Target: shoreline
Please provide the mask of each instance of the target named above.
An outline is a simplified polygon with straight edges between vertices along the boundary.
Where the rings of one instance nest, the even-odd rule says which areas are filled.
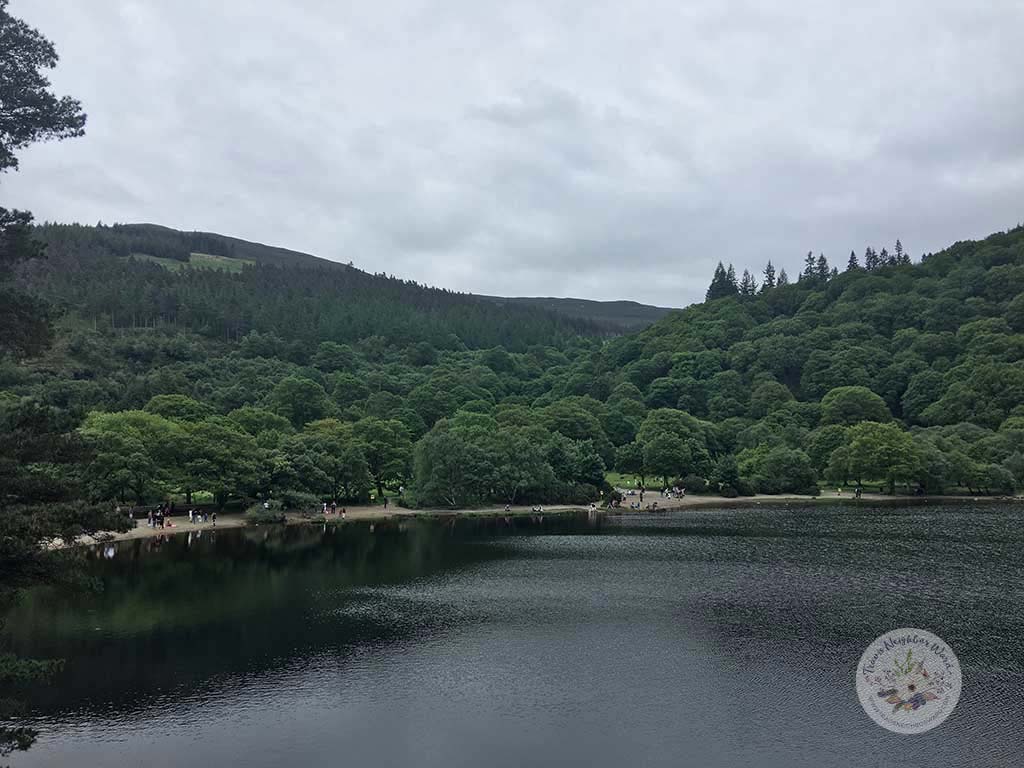
[[[964,501],[980,504],[1024,501],[1019,497],[949,496],[890,496],[886,494],[864,494],[858,500],[852,494],[808,496],[791,494],[775,495],[760,495],[731,498],[697,495],[674,499],[665,499],[659,496],[649,503],[658,502],[658,509],[639,509],[599,507],[598,513],[606,515],[646,515],[685,510],[725,510],[756,506],[787,505],[792,503],[893,504],[919,504]],[[385,520],[397,518],[428,519],[519,516],[540,514],[551,515],[587,512],[587,507],[582,505],[558,505],[544,508],[542,513],[533,512],[530,507],[514,507],[507,511],[502,506],[466,509],[413,509],[398,507],[362,506],[349,508],[344,521],[339,515],[286,512],[284,526],[329,523],[342,524],[350,522]],[[260,526],[246,520],[243,513],[219,514],[217,523],[189,523],[186,517],[170,518],[171,528],[150,528],[144,520],[139,520],[136,528],[125,532],[100,532],[93,536],[82,536],[71,546],[88,546],[105,543],[184,534],[193,531],[226,530]]]

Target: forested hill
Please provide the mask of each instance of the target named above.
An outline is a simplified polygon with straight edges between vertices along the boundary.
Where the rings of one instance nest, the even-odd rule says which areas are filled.
[[[601,301],[573,298],[539,297],[509,297],[483,296],[482,297],[500,304],[531,306],[538,307],[571,317],[584,320],[610,330],[625,333],[641,330],[649,326],[669,313],[673,309],[642,304],[634,301]]]
[[[579,335],[605,335],[608,330],[589,321],[535,308],[495,304],[472,296],[425,286],[299,253],[207,233],[188,233],[151,225],[88,226],[47,224],[35,228],[36,236],[46,244],[46,258],[22,265],[21,280],[60,311],[94,324],[118,328],[172,327],[222,339],[239,339],[253,332],[313,346],[324,339],[347,343],[375,336],[391,346],[422,342],[439,349],[504,347],[517,351],[536,344],[557,346]]]
[[[843,273],[815,261],[796,282],[769,287],[726,286],[725,295],[673,314],[635,336],[610,341],[595,360],[594,375],[638,386],[648,407],[676,407],[717,422],[760,415],[775,399],[816,402],[837,386],[863,386],[878,394],[894,417],[922,426],[967,422],[995,429],[1012,413],[1024,410],[1024,226],[977,241],[960,242],[915,264],[880,258],[870,248],[866,259],[873,267],[866,270],[854,254]]]
[[[360,499],[404,486],[410,503],[453,506],[487,502],[595,500],[609,470],[698,490],[708,485],[726,495],[816,490],[822,477],[839,485],[866,482],[941,492],[953,489],[1009,493],[1024,484],[1024,227],[957,245],[913,265],[905,255],[868,252],[866,269],[853,256],[843,273],[810,256],[799,281],[780,285],[770,269],[763,288],[718,269],[706,302],[669,315],[638,334],[607,339],[578,336],[571,320],[534,307],[516,308],[339,267],[320,269],[255,264],[238,271],[170,268],[150,262],[173,254],[126,255],[98,242],[110,232],[81,227],[42,227],[50,257],[21,264],[20,279],[55,306],[56,341],[33,360],[0,359],[0,427],[15,437],[49,423],[55,437],[85,441],[74,466],[52,466],[16,454],[0,464],[0,483],[16,500],[38,500],[42,492],[144,502],[202,492],[240,503],[264,493],[307,508],[325,498]],[[210,243],[187,243],[211,258],[233,258]]]

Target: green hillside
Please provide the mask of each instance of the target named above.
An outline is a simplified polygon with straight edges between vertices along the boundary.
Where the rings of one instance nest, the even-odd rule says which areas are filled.
[[[570,317],[587,321],[616,333],[627,333],[637,331],[647,327],[668,314],[672,309],[647,305],[631,301],[598,301],[574,298],[536,297],[504,297],[482,296],[482,298],[501,304],[538,307]]]
[[[48,225],[34,230],[48,245],[48,259],[30,259],[17,267],[17,282],[50,305],[55,334],[48,348],[0,362],[0,414],[6,434],[43,433],[80,446],[67,462],[12,457],[0,463],[0,483],[13,500],[29,501],[45,486],[71,496],[144,502],[202,494],[234,505],[270,492],[290,506],[311,507],[324,498],[363,499],[405,487],[404,503],[430,506],[575,501],[610,498],[605,473],[731,494],[816,491],[823,478],[836,485],[870,484],[890,491],[1010,493],[1024,480],[1024,228],[931,254],[920,264],[868,252],[869,270],[852,261],[842,273],[815,259],[797,282],[758,288],[722,267],[708,293],[718,297],[667,315],[639,333],[610,339],[600,326],[524,302],[501,302],[439,290],[338,265],[261,263],[250,257],[259,252],[204,239],[204,253],[256,262],[241,270],[167,268],[122,255],[125,247],[173,260],[180,246],[196,248],[207,235],[176,234]]]

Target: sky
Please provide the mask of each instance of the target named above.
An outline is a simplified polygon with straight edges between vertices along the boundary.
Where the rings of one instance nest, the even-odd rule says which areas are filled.
[[[1015,226],[1024,218],[1024,0],[747,1],[741,0],[543,1],[432,0],[293,0],[11,0],[10,10],[54,41],[62,61],[50,76],[56,90],[80,98],[89,116],[85,138],[31,147],[21,154],[21,171],[0,178],[0,204],[33,210],[40,221],[146,222],[233,235],[465,292],[632,300],[673,307],[701,300],[718,260],[759,272],[767,260],[795,274],[809,249],[844,266],[851,249],[890,247],[898,237],[913,256]]]

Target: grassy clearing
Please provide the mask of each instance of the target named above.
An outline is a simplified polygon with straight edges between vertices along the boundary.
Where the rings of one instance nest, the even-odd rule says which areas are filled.
[[[212,254],[192,252],[188,262],[154,256],[142,253],[131,253],[132,258],[157,264],[173,272],[177,272],[186,268],[219,270],[234,273],[240,273],[246,265],[256,264],[253,260],[233,258]]]

